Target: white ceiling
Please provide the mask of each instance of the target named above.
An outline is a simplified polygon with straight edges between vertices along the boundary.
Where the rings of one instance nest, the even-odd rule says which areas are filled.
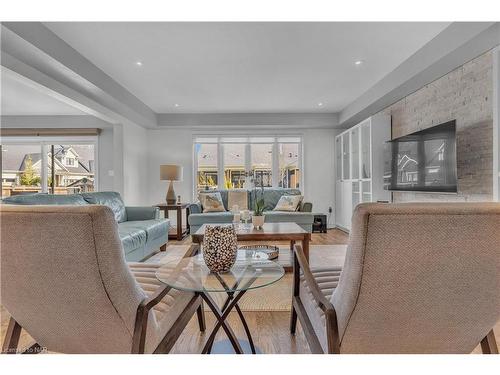
[[[449,23],[191,23],[144,23],[118,22],[86,23],[44,23],[60,37],[156,112],[161,113],[249,113],[302,112],[338,112],[371,87],[444,29]],[[357,59],[365,62],[359,67],[354,64]],[[141,61],[143,65],[137,66],[136,61]]]
[[[87,114],[45,93],[38,89],[27,80],[21,77],[17,77],[6,69],[1,68],[1,115],[21,116],[34,115],[85,115]]]

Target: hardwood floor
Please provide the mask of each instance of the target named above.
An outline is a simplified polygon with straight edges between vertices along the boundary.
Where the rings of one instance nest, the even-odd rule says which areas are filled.
[[[266,354],[311,353],[299,323],[295,337],[289,334],[289,313],[282,311],[269,312],[265,311],[251,312],[244,313],[252,334],[256,346],[260,352]],[[171,353],[185,354],[200,353],[206,339],[216,321],[211,313],[206,314],[207,331],[203,334],[199,332],[196,316],[191,320],[173,348]],[[339,245],[348,243],[348,235],[340,230],[333,229],[324,234],[313,234],[311,245]],[[231,313],[229,320],[231,326],[239,338],[245,337],[243,328],[236,315]],[[1,310],[1,331],[2,343],[8,324],[9,316],[2,305]],[[21,335],[20,346],[27,347],[34,342],[24,330]],[[170,241],[169,244],[174,245],[192,243],[189,237],[181,241]],[[495,325],[496,341],[500,344],[500,321]],[[225,340],[225,336],[221,329],[216,339]],[[481,353],[479,345],[472,353]]]
[[[302,331],[299,327],[295,336],[291,336],[289,332],[289,312],[244,312],[248,324],[256,347],[258,352],[265,354],[294,354],[298,353],[305,354],[310,353],[309,347]],[[206,317],[207,331],[203,334],[199,332],[198,324],[196,318],[192,319],[179,338],[172,350],[172,353],[180,354],[195,353],[200,353],[206,340],[212,329],[215,323],[215,319],[212,314],[207,313]],[[238,338],[246,339],[245,333],[243,327],[236,314],[231,313],[228,321]],[[218,340],[225,341],[227,338],[221,329],[216,338],[216,344]]]

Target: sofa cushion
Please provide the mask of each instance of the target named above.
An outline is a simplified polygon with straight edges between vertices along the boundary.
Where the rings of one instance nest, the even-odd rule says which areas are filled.
[[[273,211],[264,211],[265,218],[265,222],[273,223],[286,222],[291,222],[299,224],[312,224],[314,220],[314,216],[312,213],[300,212],[295,212]]]
[[[51,194],[39,193],[35,194],[17,195],[4,198],[2,202],[6,204],[25,205],[85,205],[89,204],[78,194],[64,195]]]
[[[228,211],[230,210],[228,206],[228,190],[204,190],[199,192],[198,197],[199,200],[202,205],[203,207],[203,205],[200,199],[199,194],[214,193],[220,193],[225,210]]]
[[[145,245],[147,240],[147,234],[144,227],[136,224],[139,222],[123,222],[118,224],[118,230],[120,239],[122,243],[125,254],[127,254]]]
[[[225,211],[227,212],[200,213],[202,214],[191,214],[189,217],[189,224],[195,226],[200,226],[204,224],[225,223],[231,223],[233,219],[233,213]]]
[[[276,211],[294,212],[298,210],[299,205],[301,202],[303,198],[303,196],[299,195],[282,195],[273,210]]]
[[[146,233],[147,237],[147,241],[151,241],[161,237],[162,236],[168,235],[169,221],[164,219],[154,219],[152,220],[130,221],[125,222],[131,227],[136,228],[142,228]]]
[[[248,208],[248,191],[243,189],[233,189],[228,191],[228,210],[232,210],[233,206],[238,206],[238,210],[247,210]]]
[[[263,193],[264,199],[264,210],[270,211],[274,209],[282,195],[301,195],[300,189],[280,188],[265,188]],[[256,199],[260,199],[262,197],[262,193],[261,189],[255,189],[250,192],[250,209],[253,211]]]
[[[204,213],[215,212],[221,212],[226,211],[220,192],[211,192],[207,193],[199,193],[199,199],[202,205]]]
[[[80,194],[87,203],[90,204],[105,205],[111,208],[115,216],[115,220],[119,223],[123,222],[127,220],[126,211],[124,203],[119,193],[115,192],[94,192],[90,193],[84,193]]]

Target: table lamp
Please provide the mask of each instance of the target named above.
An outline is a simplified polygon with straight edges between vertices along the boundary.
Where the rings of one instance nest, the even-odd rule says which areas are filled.
[[[176,165],[172,165],[160,165],[160,180],[170,181],[166,197],[167,204],[176,204],[176,196],[173,185],[173,181],[182,181],[183,175],[183,170],[182,166]]]

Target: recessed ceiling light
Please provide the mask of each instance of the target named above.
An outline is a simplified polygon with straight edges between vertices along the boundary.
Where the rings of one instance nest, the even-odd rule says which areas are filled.
[[[176,103],[176,104],[173,105],[176,107],[180,107],[180,105]]]
[[[137,61],[136,64],[137,66],[141,66],[144,64],[140,61]]]
[[[363,64],[363,61],[362,60],[358,60],[353,63],[357,66],[359,66]]]
[[[319,107],[323,106],[323,104],[324,103],[320,102],[318,104]]]

